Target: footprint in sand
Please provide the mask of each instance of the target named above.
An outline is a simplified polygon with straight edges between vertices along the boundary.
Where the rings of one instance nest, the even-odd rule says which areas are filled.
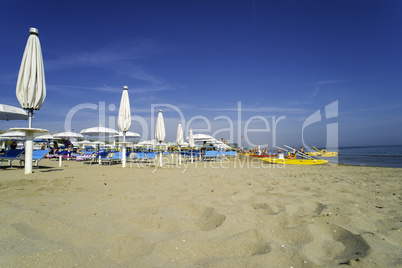
[[[345,229],[335,224],[311,224],[306,228],[309,230],[312,237],[312,241],[305,245],[303,249],[303,253],[318,265],[325,265],[346,264],[355,260],[365,257],[370,249],[370,247],[360,235],[356,235]]]
[[[221,226],[225,220],[227,216],[220,214],[216,213],[214,208],[207,208],[204,213],[198,220],[196,223],[199,228],[204,231],[211,231]]]
[[[37,228],[33,227],[26,223],[21,223],[14,223],[12,224],[13,228],[23,235],[29,238],[34,240],[38,240],[47,238],[46,233]]]
[[[263,210],[266,214],[271,215],[276,215],[280,213],[283,209],[276,205],[272,204],[271,205],[267,203],[252,203],[252,208],[256,210]]]
[[[286,212],[293,215],[300,216],[319,216],[327,206],[319,202],[314,201],[310,200],[302,200],[297,204],[291,203],[290,205],[286,205]]]
[[[200,247],[204,250],[210,248],[215,249],[212,251],[207,251],[200,255],[205,256],[197,261],[193,266],[200,267],[228,267],[233,266],[227,263],[232,261],[236,262],[242,259],[246,260],[250,257],[255,257],[259,260],[259,257],[269,256],[272,251],[271,243],[265,239],[262,233],[256,229],[251,229],[246,231],[226,236],[221,236],[211,241],[206,242],[207,247]],[[237,263],[233,267],[246,267],[238,263]],[[266,267],[266,264],[261,266],[262,267]]]

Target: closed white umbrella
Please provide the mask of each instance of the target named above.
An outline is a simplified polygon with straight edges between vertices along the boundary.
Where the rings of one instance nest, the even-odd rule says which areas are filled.
[[[176,142],[178,146],[179,152],[179,165],[181,165],[181,146],[182,146],[184,141],[183,138],[183,132],[181,122],[180,120],[179,122],[177,131]]]
[[[162,112],[160,109],[159,111],[156,124],[155,134],[155,138],[160,144],[164,141],[165,137],[165,127]],[[160,166],[162,166],[162,153],[160,150]]]
[[[32,173],[33,140],[34,133],[48,132],[44,129],[34,129],[31,124],[33,112],[33,110],[39,110],[41,107],[46,97],[46,88],[44,70],[41,47],[38,36],[40,32],[34,28],[30,28],[30,35],[27,42],[21,63],[16,88],[16,95],[22,108],[28,110],[28,128],[15,128],[11,130],[23,131],[26,133],[25,154],[25,174],[29,174]]]
[[[129,129],[131,125],[131,115],[129,97],[128,92],[128,88],[129,87],[125,86],[122,94],[119,111],[118,118],[118,125],[120,130],[123,134],[122,152],[122,167],[124,168],[126,165],[126,133]]]
[[[27,42],[23,56],[18,76],[16,90],[16,94],[22,108],[28,110],[29,120],[29,128],[31,128],[31,119],[33,114],[33,110],[39,110],[44,102],[46,95],[46,88],[42,54],[40,42],[38,37],[39,31],[34,28],[30,28],[30,35]]]
[[[195,147],[194,137],[192,129],[190,129],[188,140],[189,147],[191,148]]]
[[[8,120],[6,121],[13,120],[27,120],[28,118],[28,113],[24,110],[20,108],[4,104],[0,104],[0,120]]]
[[[193,162],[193,158],[192,151],[193,147],[195,147],[193,132],[191,128],[190,129],[188,140],[189,146],[191,149],[191,162]]]

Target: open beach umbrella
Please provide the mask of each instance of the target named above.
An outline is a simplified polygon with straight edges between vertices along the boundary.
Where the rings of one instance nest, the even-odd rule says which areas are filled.
[[[68,131],[64,132],[62,132],[54,134],[53,137],[56,139],[61,139],[78,138],[83,138],[83,135],[79,133]]]
[[[42,135],[34,137],[35,139],[40,140],[54,140],[59,138],[55,138],[53,135],[49,134],[44,134],[46,135]]]
[[[193,135],[194,141],[209,141],[213,139],[215,139],[210,135],[199,133],[197,134]]]
[[[33,141],[33,137],[34,133],[48,132],[47,130],[41,129],[33,129],[31,123],[33,114],[33,110],[39,110],[44,102],[46,95],[46,88],[44,70],[41,47],[38,36],[40,32],[35,28],[29,28],[30,35],[26,45],[21,63],[16,86],[16,96],[22,108],[28,110],[28,128],[14,128],[11,130],[22,131],[26,133],[25,152],[25,174],[29,174],[32,173]]]
[[[120,105],[118,116],[118,122],[119,130],[123,133],[122,154],[122,167],[124,168],[126,165],[126,133],[129,129],[131,125],[131,114],[129,98],[128,92],[128,88],[126,85],[123,90]]]
[[[164,141],[165,137],[165,127],[162,112],[160,109],[159,111],[156,124],[155,134],[155,138],[160,144]],[[162,153],[160,150],[160,166],[162,166]]]
[[[127,140],[127,138],[141,138],[141,135],[135,132],[127,131],[125,136]],[[112,137],[123,137],[123,132],[119,131],[119,134]]]
[[[4,148],[6,144],[5,142],[8,141],[20,141],[25,139],[25,133],[23,132],[19,132],[11,131],[13,132],[9,132],[1,134],[0,135],[0,141],[4,142],[3,143]]]
[[[99,138],[102,136],[109,136],[118,135],[118,131],[117,130],[100,126],[99,126],[97,127],[93,127],[85,129],[83,129],[80,133],[83,135],[95,136],[99,136]]]
[[[97,145],[103,145],[101,146],[106,145],[106,143],[102,141],[98,140],[97,141],[93,141],[90,143]]]
[[[138,145],[139,146],[151,146],[155,147],[155,140],[146,140],[142,141],[138,142],[137,146]]]
[[[83,140],[78,142],[80,144],[92,144],[93,142],[94,141],[87,140]]]
[[[85,145],[86,144],[90,145],[94,142],[88,140],[84,140],[82,141],[76,142],[81,145]]]
[[[191,149],[191,162],[193,162],[193,158],[192,151],[193,147],[195,147],[193,132],[191,128],[190,129],[188,140],[189,146]]]
[[[8,120],[6,121],[13,120],[27,120],[28,118],[28,113],[24,110],[20,108],[4,104],[0,104],[0,120]]]
[[[23,132],[11,131],[6,133],[0,134],[0,141],[4,142],[7,141],[20,141],[25,139],[25,133]],[[3,143],[4,148],[5,146],[5,144],[7,143]]]
[[[183,132],[181,122],[180,120],[178,126],[177,131],[176,142],[178,146],[179,154],[179,165],[181,165],[181,154],[180,150],[182,145],[183,145],[184,140],[183,139]]]
[[[4,139],[17,138],[25,138],[25,134],[24,132],[16,131],[10,131],[12,132],[8,132],[1,134],[0,133],[0,138]]]
[[[194,134],[193,137],[194,142],[203,142],[204,144],[206,143],[210,143],[216,141],[216,139],[215,139],[210,135],[199,133],[198,134]],[[187,137],[186,140],[189,140],[189,137]]]
[[[55,140],[59,138],[54,138],[54,136],[50,134],[44,134],[46,135],[42,135],[34,137],[34,142],[39,142],[46,141],[47,148],[51,147],[50,146],[49,143],[50,145],[50,140]]]

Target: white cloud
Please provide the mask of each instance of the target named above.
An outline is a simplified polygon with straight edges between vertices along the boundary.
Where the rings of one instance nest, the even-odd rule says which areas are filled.
[[[145,39],[146,40],[130,40],[127,42],[117,42],[111,43],[103,47],[89,51],[70,53],[61,52],[56,54],[55,58],[45,61],[44,65],[46,71],[59,71],[65,69],[89,67],[103,69],[122,75],[147,82],[156,85],[162,85],[165,83],[145,70],[135,62],[135,60],[160,53],[160,48],[154,41]]]
[[[314,85],[313,97],[316,97],[319,93],[323,87],[323,86],[337,84],[341,83],[348,82],[347,80],[324,80],[322,81],[318,81],[314,83],[315,87]]]
[[[303,114],[307,112],[307,110],[300,108],[292,108],[272,107],[241,107],[241,112],[262,113],[282,113],[287,114],[291,113],[298,114]],[[234,112],[238,112],[238,108],[229,107],[231,108],[202,108],[199,110],[216,111],[223,111]]]

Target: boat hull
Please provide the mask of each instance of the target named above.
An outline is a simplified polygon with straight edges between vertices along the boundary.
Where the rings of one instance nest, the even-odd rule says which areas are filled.
[[[253,157],[264,158],[269,158],[277,156],[275,154],[271,154],[269,155],[249,155]]]
[[[279,164],[299,165],[315,165],[324,164],[328,162],[328,160],[316,159],[287,159],[269,158],[262,158],[262,160],[263,160],[270,163]]]
[[[334,157],[338,156],[338,152],[329,152],[325,149],[320,150],[315,147],[312,148],[316,150],[315,152],[307,152],[306,154],[310,156],[314,156],[327,157]]]
[[[338,156],[338,153],[336,152],[328,152],[324,153],[316,152],[310,152],[306,153],[307,155],[312,156],[328,157],[334,157]]]

